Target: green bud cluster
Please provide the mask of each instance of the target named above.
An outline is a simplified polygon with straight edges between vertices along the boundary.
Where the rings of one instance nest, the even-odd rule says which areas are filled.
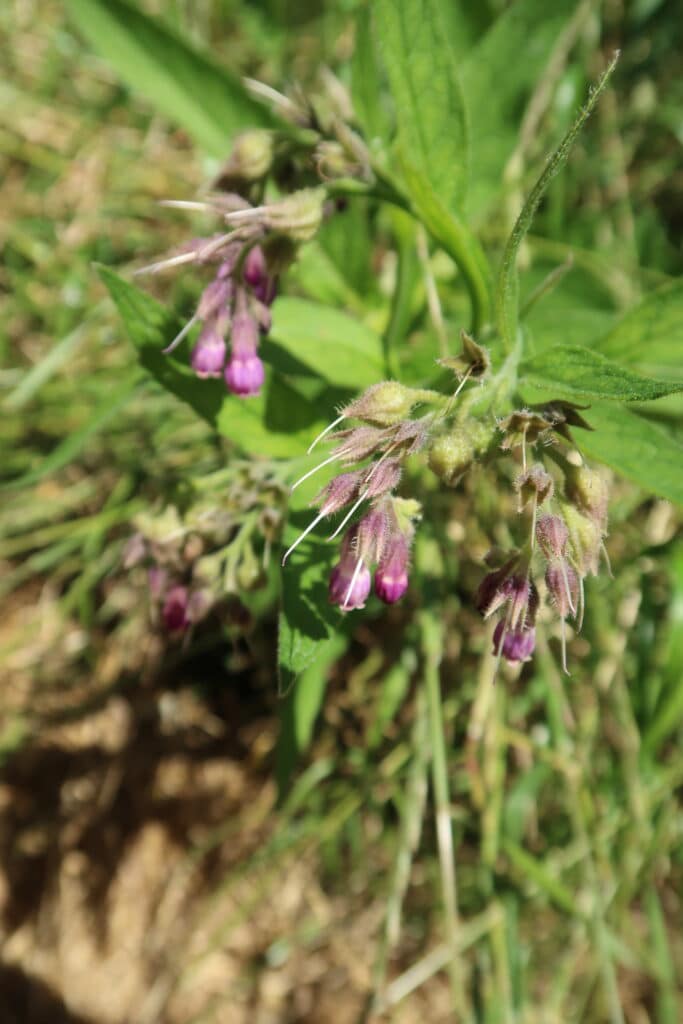
[[[430,446],[428,453],[428,464],[437,477],[449,486],[455,486],[464,473],[470,468],[472,464],[487,453],[494,441],[497,429],[495,425],[477,420],[470,420],[463,424],[457,424],[447,433],[437,436]]]

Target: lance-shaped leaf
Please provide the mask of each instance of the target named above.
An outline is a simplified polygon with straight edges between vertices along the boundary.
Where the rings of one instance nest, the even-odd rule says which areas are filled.
[[[523,362],[520,368],[520,383],[524,386],[531,386],[562,395],[584,399],[601,399],[617,401],[647,401],[683,391],[683,382],[658,380],[642,376],[624,368],[601,354],[579,345],[559,345],[542,352]]]
[[[588,456],[604,463],[651,493],[683,505],[683,448],[665,428],[623,405],[600,403],[582,413],[593,428],[592,432],[576,430],[572,433],[580,449]]]
[[[119,0],[67,0],[67,6],[73,20],[96,51],[108,61],[127,84],[150,100],[158,110],[185,128],[202,147],[216,157],[224,157],[229,149],[231,136],[243,129],[273,126],[274,120],[267,109],[249,96],[238,77],[189,45],[161,22],[147,16],[138,5]]]
[[[530,227],[539,204],[552,180],[564,164],[572,147],[614,71],[619,56],[617,52],[592,91],[585,106],[548,161],[542,173],[524,204],[505,247],[498,277],[496,292],[497,322],[499,333],[508,351],[513,350],[517,335],[519,295],[519,285],[516,265],[517,253]]]
[[[470,183],[467,206],[468,214],[480,219],[500,194],[505,167],[518,141],[521,115],[527,98],[541,77],[561,33],[577,5],[575,0],[514,0],[496,20],[480,40],[463,55],[461,78],[471,132],[470,145]],[[471,7],[480,12],[487,5],[471,4],[464,0],[448,0],[449,22],[462,21],[464,34],[472,17]]]
[[[454,57],[445,31],[438,0],[378,0],[374,7],[375,23],[395,105],[400,146],[420,175],[426,179],[447,209],[462,210],[467,186],[467,138],[465,109]]]
[[[671,372],[676,377],[683,380],[683,281],[677,280],[649,294],[637,305],[623,316],[619,322],[607,333],[596,339],[591,345],[604,354],[645,372],[658,373]]]

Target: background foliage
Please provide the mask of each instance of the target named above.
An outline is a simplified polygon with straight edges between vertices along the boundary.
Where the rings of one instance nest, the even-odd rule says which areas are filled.
[[[66,5],[16,1],[0,14],[10,72],[1,88],[11,119],[1,130],[3,498],[0,514],[3,686],[0,698],[4,960],[0,982],[15,1018],[112,1021],[449,1019],[496,1021],[679,1021],[681,1014],[681,718],[683,711],[683,551],[675,503],[681,503],[683,293],[681,243],[681,26],[672,3],[482,3],[392,2],[301,4],[219,2],[143,4],[70,0]],[[154,621],[143,573],[122,567],[123,547],[141,516],[163,520],[204,486],[210,495],[243,493],[255,457],[296,460],[268,487],[281,485],[340,400],[391,371],[419,386],[434,375],[434,360],[472,315],[486,319],[491,287],[483,248],[496,266],[525,197],[617,45],[623,50],[618,69],[519,249],[520,306],[528,340],[519,380],[529,402],[560,393],[591,404],[582,450],[617,470],[608,546],[615,574],[591,585],[585,632],[572,643],[572,677],[558,675],[553,624],[544,626],[537,661],[492,685],[488,641],[470,606],[490,532],[503,543],[513,503],[482,473],[446,494],[426,475],[416,481],[431,511],[415,555],[417,584],[406,607],[341,622],[323,596],[331,548],[313,540],[280,583],[241,506],[235,514],[235,583],[218,618],[186,645],[171,644]],[[302,253],[275,308],[265,397],[242,404],[160,354],[195,297],[197,282],[184,274],[151,283],[156,298],[131,284],[130,270],[186,238],[188,217],[157,209],[158,198],[191,196],[215,171],[235,132],[273,119],[239,84],[242,74],[324,95],[324,66],[346,82],[379,170],[406,196],[432,241],[403,213],[361,196]],[[457,879],[439,859],[435,832],[452,823]],[[536,287],[571,256],[572,266],[554,290],[530,305]],[[296,496],[282,540],[294,535],[312,490]],[[442,298],[443,325],[429,313],[432,282]],[[276,681],[275,618],[284,609]],[[451,797],[438,788],[445,767]]]

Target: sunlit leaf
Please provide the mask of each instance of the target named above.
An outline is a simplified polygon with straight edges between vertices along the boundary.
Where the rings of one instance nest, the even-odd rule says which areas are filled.
[[[72,18],[94,49],[106,59],[129,86],[143,95],[168,117],[184,127],[205,150],[218,157],[225,156],[229,150],[231,137],[242,129],[272,126],[273,120],[267,109],[251,98],[236,75],[214,63],[212,59],[194,49],[162,23],[147,16],[138,5],[119,0],[66,0]]]

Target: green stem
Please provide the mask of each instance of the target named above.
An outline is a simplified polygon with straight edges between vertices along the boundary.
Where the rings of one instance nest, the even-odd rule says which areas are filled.
[[[518,280],[516,266],[517,253],[528,231],[541,200],[552,180],[564,164],[572,147],[615,68],[619,55],[618,50],[592,92],[585,106],[550,158],[522,208],[505,247],[499,273],[496,291],[496,307],[498,332],[508,352],[513,348],[518,332]]]
[[[436,827],[440,866],[447,943],[451,954],[448,966],[453,1006],[459,1022],[467,1018],[467,1002],[459,951],[460,946],[459,933],[460,929],[457,906],[457,885],[451,817],[447,762],[439,672],[443,646],[442,627],[432,612],[424,611],[419,618],[425,659],[424,677],[432,754],[432,781],[436,813]]]
[[[412,733],[413,758],[410,769],[402,818],[399,845],[397,850],[391,887],[387,902],[384,934],[375,968],[372,1007],[374,1012],[382,1012],[389,955],[399,938],[402,908],[409,881],[413,857],[419,842],[428,788],[427,777],[430,753],[427,710],[424,691],[417,695],[416,715]]]

